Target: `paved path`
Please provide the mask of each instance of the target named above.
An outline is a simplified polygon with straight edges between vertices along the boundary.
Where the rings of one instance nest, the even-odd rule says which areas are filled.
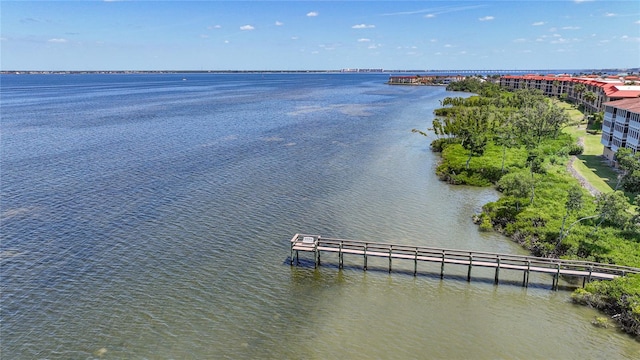
[[[590,192],[594,196],[598,196],[601,192],[592,185],[587,179],[577,172],[573,165],[574,161],[578,160],[577,156],[571,156],[567,165],[567,169],[570,174],[575,178],[576,178],[583,188]],[[581,136],[578,139],[578,145],[585,147],[584,146],[584,140]]]

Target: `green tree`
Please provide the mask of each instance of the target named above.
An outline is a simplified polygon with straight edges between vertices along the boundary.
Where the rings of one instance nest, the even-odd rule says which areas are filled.
[[[596,224],[592,233],[596,232],[603,222],[607,222],[614,226],[624,228],[628,226],[631,220],[632,215],[626,210],[630,207],[627,199],[622,191],[616,191],[608,193],[603,193],[597,196],[596,203],[597,211],[600,219]]]
[[[477,111],[472,108],[462,108],[452,115],[445,118],[443,123],[434,121],[434,131],[439,135],[454,136],[469,153],[469,156],[466,162],[466,168],[468,169],[472,157],[479,156],[483,154],[492,133],[494,124],[490,119],[488,111]]]
[[[526,174],[522,172],[515,172],[504,175],[497,183],[497,189],[506,195],[514,197],[516,201],[516,211],[520,210],[520,200],[529,196],[532,188],[532,179]]]
[[[450,83],[446,88],[449,91],[462,91],[474,93],[480,93],[481,88],[486,84],[482,82],[479,78],[473,77],[469,77],[459,81],[455,81]]]
[[[621,185],[624,190],[634,193],[640,192],[640,152],[634,153],[630,148],[621,148],[616,152],[615,159],[618,163],[619,167],[623,170],[623,174],[619,178],[617,188]]]
[[[563,217],[560,231],[557,242],[555,246],[557,248],[561,243],[564,238],[567,234],[570,229],[570,227],[565,234],[565,227],[566,221],[571,214],[576,212],[583,207],[583,193],[581,188],[575,185],[568,189],[567,196],[565,203],[565,214]]]
[[[589,91],[585,93],[583,97],[585,101],[586,101],[591,104],[593,104],[597,98],[597,96],[594,92],[590,91]]]
[[[580,83],[579,83],[574,86],[574,92],[578,94],[579,95],[586,91],[586,86],[584,84]]]
[[[518,116],[515,116],[514,126],[524,144],[528,148],[535,147],[543,140],[549,138],[556,138],[562,128],[568,123],[570,119],[568,115],[563,109],[548,101],[545,100],[534,103],[527,107],[520,109]]]
[[[493,140],[495,144],[501,146],[502,148],[501,173],[504,173],[505,169],[505,164],[507,149],[515,146],[518,144],[518,140],[517,136],[514,131],[510,117],[505,121],[499,121],[495,131],[495,135]],[[500,118],[504,115],[498,115]]]
[[[559,94],[560,92],[559,87],[560,89],[561,82],[557,80],[554,80],[553,83],[553,89],[554,89],[553,93],[555,94]]]

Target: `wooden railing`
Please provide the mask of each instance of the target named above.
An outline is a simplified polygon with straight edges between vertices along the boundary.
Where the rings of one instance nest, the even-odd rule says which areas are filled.
[[[499,273],[501,269],[523,271],[523,286],[528,286],[530,272],[546,273],[553,276],[552,289],[557,289],[559,276],[579,277],[583,279],[583,285],[592,280],[608,280],[628,274],[640,274],[640,269],[636,268],[584,261],[556,259],[486,252],[461,250],[431,247],[406,245],[343,239],[327,238],[317,235],[295,234],[291,240],[291,251],[290,264],[299,263],[299,252],[313,252],[316,267],[320,265],[321,252],[338,253],[339,268],[344,267],[344,254],[364,256],[363,270],[367,270],[367,263],[368,257],[388,258],[388,271],[392,271],[393,259],[402,259],[414,262],[414,275],[417,275],[419,262],[441,263],[440,278],[444,277],[445,264],[459,265],[468,267],[467,280],[470,281],[473,267],[495,268],[495,284],[499,282]]]

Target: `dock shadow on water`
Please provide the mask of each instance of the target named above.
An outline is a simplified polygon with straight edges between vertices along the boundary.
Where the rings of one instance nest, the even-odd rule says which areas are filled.
[[[457,266],[457,268],[449,273],[445,272],[442,277],[439,272],[425,270],[419,270],[414,274],[413,270],[400,266],[390,271],[389,268],[382,265],[368,265],[366,271],[363,266],[352,263],[344,264],[341,268],[338,262],[324,260],[318,267],[313,259],[309,259],[305,257],[299,258],[297,263],[295,257],[293,260],[293,265],[291,265],[292,258],[288,257],[282,262],[282,266],[292,267],[292,276],[297,281],[303,281],[310,278],[317,277],[323,274],[323,269],[336,271],[336,276],[342,276],[347,273],[353,273],[358,272],[382,275],[396,276],[400,279],[414,278],[419,279],[429,279],[435,282],[444,281],[446,286],[446,281],[450,281],[460,283],[477,283],[487,285],[521,287],[519,288],[542,289],[553,291],[552,278],[554,277],[550,275],[541,275],[537,277],[536,281],[529,281],[528,286],[523,286],[522,280],[516,280],[512,278],[501,279],[496,283],[494,278],[486,271],[479,271],[480,274],[472,275],[470,280],[463,274],[457,274],[467,266]],[[582,287],[580,282],[565,282],[557,286],[558,291],[569,292]]]

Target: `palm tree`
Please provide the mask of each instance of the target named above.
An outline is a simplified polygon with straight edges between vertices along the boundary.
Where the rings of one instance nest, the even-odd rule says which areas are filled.
[[[590,101],[594,101],[597,97],[595,93],[591,91],[587,91],[584,96],[585,100]]]
[[[586,89],[586,86],[584,84],[580,83],[579,83],[574,86],[574,92],[579,95],[583,93]],[[577,99],[577,96],[576,97]]]
[[[589,104],[591,109],[595,108],[594,103],[597,98],[598,98],[596,94],[594,92],[590,91],[589,91],[585,93],[583,97],[584,101],[585,102]]]
[[[560,93],[560,90],[558,89],[560,86],[560,82],[558,80],[554,80],[553,83],[553,93],[557,95],[561,94]]]

